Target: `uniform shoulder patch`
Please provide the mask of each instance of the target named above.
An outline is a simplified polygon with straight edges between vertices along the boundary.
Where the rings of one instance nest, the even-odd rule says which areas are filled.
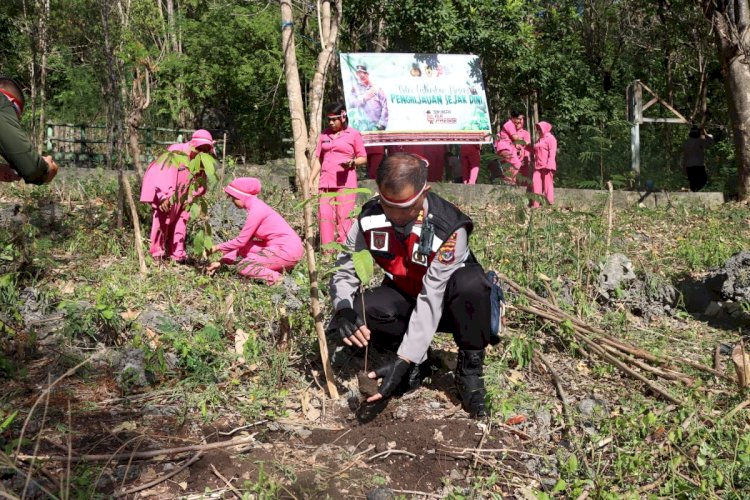
[[[457,237],[457,233],[455,231],[441,246],[438,250],[438,261],[444,264],[449,264],[455,262],[455,249]]]

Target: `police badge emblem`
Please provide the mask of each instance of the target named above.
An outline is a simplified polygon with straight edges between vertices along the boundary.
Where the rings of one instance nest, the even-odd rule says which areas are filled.
[[[412,262],[427,267],[428,263],[427,256],[419,252],[419,248],[415,244],[412,254]]]
[[[372,231],[370,241],[370,251],[376,251],[387,252],[389,248],[389,233],[382,231]]]

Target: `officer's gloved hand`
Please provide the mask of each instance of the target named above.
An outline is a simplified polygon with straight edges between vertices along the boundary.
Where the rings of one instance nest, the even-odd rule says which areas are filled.
[[[370,378],[382,378],[383,380],[378,391],[380,398],[376,396],[367,400],[376,400],[382,398],[386,398],[392,395],[410,369],[411,363],[399,357],[394,361],[378,368],[369,374]]]
[[[363,320],[358,315],[354,309],[347,307],[336,311],[330,324],[329,323],[328,331],[339,335],[342,340],[350,339],[360,327],[364,325]]]

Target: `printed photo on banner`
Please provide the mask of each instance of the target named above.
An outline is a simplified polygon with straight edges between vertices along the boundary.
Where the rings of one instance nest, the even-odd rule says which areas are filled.
[[[486,143],[491,141],[490,118],[479,59],[473,55],[393,53],[340,53],[343,84],[350,125],[361,132],[365,143],[369,145],[451,143]]]

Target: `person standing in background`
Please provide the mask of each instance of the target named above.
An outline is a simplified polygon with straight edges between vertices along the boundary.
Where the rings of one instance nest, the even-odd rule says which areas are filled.
[[[713,145],[714,140],[712,135],[706,133],[705,130],[693,125],[689,132],[688,138],[683,145],[682,150],[682,165],[688,178],[690,186],[690,190],[694,192],[700,191],[707,183],[708,179],[705,164],[705,149]]]
[[[530,189],[534,194],[541,195],[543,194],[550,205],[554,203],[554,175],[556,171],[556,163],[557,143],[556,139],[551,132],[552,126],[547,122],[541,121],[536,126],[536,130],[539,137],[537,141],[534,145],[534,159],[535,161]],[[539,202],[535,199],[530,200],[530,207],[535,208],[540,206]]]
[[[462,178],[464,184],[476,184],[480,165],[481,151],[481,144],[461,144],[460,151]]]
[[[28,184],[47,184],[57,175],[58,166],[51,156],[41,157],[35,150],[31,142],[21,126],[20,119],[24,109],[25,101],[19,85],[16,81],[8,77],[0,76],[0,155],[9,163],[0,163],[0,182],[15,182],[22,179]]]
[[[367,165],[367,155],[361,134],[356,128],[349,127],[346,109],[342,103],[335,103],[327,106],[326,113],[329,127],[320,134],[314,156],[310,181],[310,191],[314,192],[317,178],[320,177],[318,189],[320,194],[318,215],[320,231],[320,244],[324,245],[334,242],[344,243],[352,223],[351,212],[355,206],[356,193],[343,193],[344,190],[357,188],[356,167]]]

